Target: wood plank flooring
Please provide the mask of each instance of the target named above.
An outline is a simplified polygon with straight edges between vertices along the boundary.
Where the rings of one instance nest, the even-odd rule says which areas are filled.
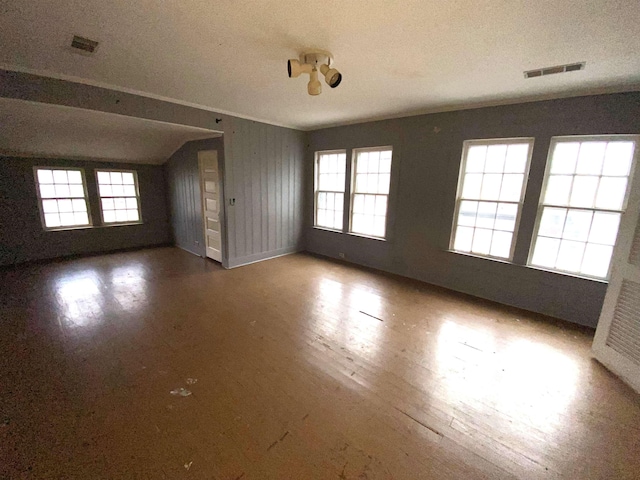
[[[87,479],[502,479],[640,479],[640,398],[590,357],[591,331],[547,318],[405,279],[300,253],[228,271],[176,248],[160,248],[29,266],[0,272],[0,478]]]

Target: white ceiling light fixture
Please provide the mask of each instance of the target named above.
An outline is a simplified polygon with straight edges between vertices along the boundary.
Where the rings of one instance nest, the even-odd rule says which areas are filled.
[[[314,49],[304,51],[298,59],[290,59],[287,66],[289,78],[296,78],[302,74],[310,74],[310,79],[308,86],[308,94],[314,96],[321,94],[322,86],[318,78],[318,68],[325,79],[325,81],[331,88],[335,88],[341,83],[342,75],[338,70],[332,67],[333,57],[329,51]]]

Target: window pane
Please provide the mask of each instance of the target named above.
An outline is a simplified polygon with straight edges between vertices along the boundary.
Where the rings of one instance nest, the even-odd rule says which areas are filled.
[[[494,231],[492,241],[490,254],[497,257],[508,258],[510,255],[511,242],[512,238],[512,234],[507,232]]]
[[[586,243],[568,240],[562,240],[561,243],[556,264],[556,268],[572,272],[579,272]]]
[[[593,213],[592,211],[576,210],[569,210],[566,220],[565,227],[563,233],[563,238],[572,240],[587,241],[589,234]]]
[[[595,205],[598,208],[613,210],[618,210],[622,209],[627,185],[627,177],[601,177]]]
[[[70,197],[77,198],[83,198],[85,195],[84,189],[82,184],[73,184],[69,185]]]
[[[551,175],[548,180],[546,191],[544,199],[544,203],[554,205],[568,205],[569,195],[571,191],[572,179],[574,177],[568,176]]]
[[[103,213],[104,222],[107,223],[111,223],[116,221],[116,215],[114,210],[104,210]]]
[[[114,200],[111,198],[103,198],[102,201],[102,206],[103,210],[113,210],[115,209]]]
[[[614,245],[617,237],[621,213],[596,212],[594,215],[593,221],[588,241],[594,243],[604,244],[612,246]]]
[[[554,268],[560,245],[560,239],[555,239],[543,237],[538,237],[535,247],[532,263],[534,265],[543,267]]]
[[[55,187],[55,196],[58,197],[68,197],[70,196],[70,192],[69,185],[67,184],[57,184],[56,182]]]
[[[486,255],[490,253],[491,240],[492,236],[492,230],[475,228],[474,236],[472,246],[472,252]]]
[[[86,225],[89,223],[88,220],[88,216],[87,212],[75,212],[74,215],[74,221],[75,225]]]
[[[44,183],[49,184],[53,183],[53,178],[52,171],[50,170],[46,170],[38,169],[37,172],[38,177],[38,181],[41,185],[42,184]]]
[[[343,174],[342,177],[344,180],[344,175],[346,171],[346,155],[344,154],[339,154],[338,156],[337,154],[338,162],[338,173]]]
[[[454,249],[458,251],[470,252],[472,243],[474,229],[467,227],[458,227],[456,230],[456,234],[455,238]]]
[[[478,210],[476,222],[476,226],[482,228],[492,229],[494,226],[497,208],[497,204],[492,202],[479,202],[478,206]]]
[[[134,177],[132,173],[128,172],[123,172],[122,174],[123,184],[132,185],[134,185]]]
[[[588,208],[593,207],[595,199],[596,192],[598,185],[599,178],[594,176],[577,176],[574,178],[570,201],[570,206],[579,207],[586,207]]]
[[[466,201],[462,201],[460,204],[459,214],[458,221],[458,225],[471,226],[471,227],[475,226],[476,215],[478,206],[478,202]]]
[[[389,155],[387,159],[383,154],[383,156],[380,160],[380,173],[390,173],[391,169],[391,156]]]
[[[60,220],[61,226],[71,226],[75,225],[75,221],[74,214],[70,212],[66,213],[60,213]]]
[[[380,174],[379,177],[379,184],[378,193],[384,194],[388,194],[389,193],[390,181],[390,174]]]
[[[630,168],[633,156],[634,146],[634,142],[624,141],[618,141],[616,142],[609,142],[606,149],[603,172],[603,175],[612,176],[627,176],[630,172]]]
[[[56,213],[48,213],[44,215],[45,219],[45,226],[49,228],[53,228],[61,226],[60,218],[58,214]]]
[[[64,170],[53,170],[53,177],[54,183],[58,184],[59,183],[63,184],[67,184],[68,182],[67,172]]]
[[[126,209],[126,200],[123,198],[114,198],[114,201],[115,209]]]
[[[373,173],[378,173],[379,169],[379,152],[370,152],[369,155],[368,172]]]
[[[43,200],[42,203],[43,211],[45,214],[48,213],[56,213],[58,212],[57,201],[55,200]]]
[[[613,251],[613,247],[593,244],[588,244],[586,248],[582,265],[581,273],[601,277],[607,277],[609,266]]]
[[[136,196],[135,187],[134,185],[124,185],[124,195],[127,196],[135,197]]]
[[[328,210],[334,210],[335,206],[335,194],[331,193],[327,193],[326,208]]]
[[[484,170],[485,159],[487,150],[487,146],[470,146],[467,155],[466,172],[483,172]]]
[[[127,215],[126,210],[117,210],[115,211],[116,215],[116,221],[119,222],[126,222],[127,220]]]
[[[129,209],[125,212],[127,212],[127,220],[130,221],[138,221],[139,219],[138,213],[137,209]]]
[[[567,211],[566,209],[544,207],[542,215],[539,230],[539,234],[548,237],[561,238],[564,227]]]
[[[318,195],[318,201],[317,208],[324,209],[326,208],[327,202],[327,193],[321,192]]]
[[[368,158],[364,158],[361,154],[356,163],[356,171],[358,174],[363,173],[367,173],[368,171]]]
[[[110,182],[110,177],[109,172],[99,172],[101,171],[97,172],[98,183],[101,184],[109,184]]]
[[[515,228],[515,224],[517,215],[518,207],[516,204],[506,204],[502,203],[498,206],[494,228],[498,230],[514,232]]]
[[[577,160],[578,152],[580,148],[580,143],[576,142],[561,142],[556,144],[553,155],[551,169],[551,174],[574,174]]]
[[[42,198],[55,198],[56,195],[54,186],[50,184],[41,184],[40,187],[40,194]]]
[[[110,176],[111,182],[112,184],[116,184],[120,185],[123,183],[122,178],[122,173],[120,172],[110,172]]]
[[[386,216],[387,206],[387,197],[385,196],[380,196],[380,195],[376,197],[375,215],[380,216]]]
[[[339,210],[335,211],[333,227],[336,229],[342,229],[343,225],[343,212],[342,210]]]
[[[508,146],[505,164],[505,173],[525,173],[529,150],[529,144],[514,144]]]
[[[82,176],[80,171],[69,170],[71,171],[67,171],[68,180],[70,184],[77,184],[82,185]]]
[[[373,235],[380,237],[384,237],[385,233],[385,217],[375,216],[374,218]]]
[[[63,212],[65,213],[69,212],[73,212],[73,208],[72,203],[70,199],[60,199],[62,200],[58,200],[58,208],[59,212]]]
[[[375,211],[375,196],[371,195],[367,195],[365,196],[364,207],[364,213],[367,215],[374,215]]]
[[[577,174],[586,175],[600,175],[602,171],[602,168],[606,146],[606,142],[583,142],[580,147],[576,171]]]
[[[481,195],[480,199],[487,200],[499,200],[500,191],[502,180],[502,174],[485,174],[483,179]]]
[[[353,211],[356,213],[364,213],[364,195],[359,194],[355,194],[357,195],[354,195],[354,202]]]
[[[100,196],[109,196],[113,195],[112,189],[111,185],[106,184],[100,184],[99,188],[100,194]]]
[[[462,198],[473,199],[479,199],[482,184],[483,174],[466,174],[464,180],[464,185],[463,187]]]
[[[74,199],[73,201],[72,199],[73,210],[76,212],[86,212],[86,201],[83,199]]]
[[[112,190],[112,194],[115,196],[120,196],[124,195],[124,187],[121,185],[113,185],[111,186]]]
[[[522,192],[523,174],[505,174],[502,183],[502,188],[500,194],[500,200],[507,201],[511,201],[518,202],[520,198]]]
[[[484,171],[490,173],[502,173],[504,169],[505,158],[507,150],[507,145],[491,145],[488,147],[486,160],[485,167]]]

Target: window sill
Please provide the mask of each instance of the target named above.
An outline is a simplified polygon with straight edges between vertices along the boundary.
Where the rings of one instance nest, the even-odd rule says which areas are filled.
[[[387,238],[371,236],[363,234],[356,233],[350,232],[345,232],[346,234],[350,236],[368,239],[377,241],[386,242],[387,242]]]
[[[142,225],[143,223],[142,221],[139,221],[135,222],[123,222],[105,223],[99,226],[102,227],[110,227],[127,226],[138,225]]]
[[[327,227],[317,226],[316,225],[312,226],[313,229],[327,232],[338,233],[343,233],[342,230],[332,229]]]
[[[462,252],[449,249],[447,252],[462,256],[475,258],[484,260],[488,260],[503,264],[518,265],[513,263],[511,259],[507,259],[495,257],[479,255],[474,253]]]
[[[498,263],[511,265],[544,272],[559,275],[571,277],[578,279],[591,281],[603,284],[608,284],[610,280],[596,277],[591,277],[568,272],[559,271],[531,265],[527,265],[517,264],[510,260],[478,255],[472,253],[453,251],[455,250],[447,250],[447,252],[462,256],[492,261]]]

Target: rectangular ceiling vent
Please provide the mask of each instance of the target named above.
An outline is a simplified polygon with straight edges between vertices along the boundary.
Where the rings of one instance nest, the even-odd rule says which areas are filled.
[[[531,78],[538,77],[555,74],[582,70],[585,68],[586,62],[579,62],[577,63],[569,64],[538,69],[527,71],[524,72],[524,78]]]
[[[79,53],[90,54],[94,53],[97,47],[99,42],[82,37],[78,36],[74,36],[71,45],[71,47],[80,51]]]

